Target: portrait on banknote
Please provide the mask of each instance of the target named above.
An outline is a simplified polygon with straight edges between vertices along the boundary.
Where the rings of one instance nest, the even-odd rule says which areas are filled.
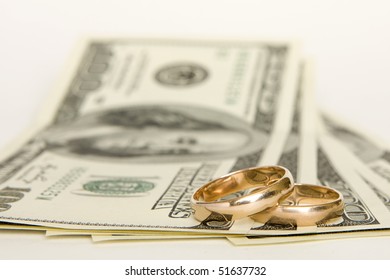
[[[336,123],[331,119],[324,116],[324,123],[331,132],[331,133],[344,142],[353,153],[358,153],[361,158],[365,161],[369,161],[376,158],[381,156],[385,152],[381,148],[367,140],[351,130],[341,126]]]
[[[146,105],[120,108],[93,113],[85,115],[71,122],[50,126],[37,137],[45,142],[47,149],[53,152],[84,158],[139,162],[171,162],[201,160],[206,158],[209,160],[235,157],[252,153],[259,150],[259,145],[266,142],[266,135],[252,127],[246,122],[226,113],[204,108],[191,106]]]

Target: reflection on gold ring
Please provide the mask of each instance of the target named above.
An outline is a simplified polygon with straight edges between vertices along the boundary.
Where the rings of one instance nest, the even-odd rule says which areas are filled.
[[[266,166],[262,167],[250,168],[233,172],[208,183],[197,190],[193,195],[191,199],[191,207],[195,210],[194,217],[198,220],[203,221],[213,212],[227,216],[231,220],[246,217],[273,206],[282,198],[287,195],[292,191],[294,183],[291,173],[285,168],[280,166]]]
[[[344,210],[344,204],[342,194],[336,190],[324,186],[320,186],[304,184],[296,184],[292,192],[277,205],[264,211],[252,215],[251,218],[258,222],[264,223],[268,222],[276,224],[293,224],[299,226],[313,226],[324,221],[341,216]]]

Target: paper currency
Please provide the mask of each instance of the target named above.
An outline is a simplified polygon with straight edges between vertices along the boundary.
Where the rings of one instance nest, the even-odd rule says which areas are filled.
[[[316,111],[313,96],[310,92],[312,85],[312,79],[311,75],[313,71],[311,63],[307,63],[305,69],[294,111],[293,124],[280,160],[279,164],[288,167],[300,182],[317,182],[323,185],[327,185],[337,189],[345,195],[346,205],[343,217],[315,227],[298,228],[293,225],[283,227],[270,224],[262,225],[258,228],[253,228],[251,232],[257,236],[226,236],[233,244],[240,245],[271,244],[293,242],[303,242],[316,240],[389,235],[389,230],[377,230],[388,227],[387,218],[383,207],[378,210],[376,206],[379,200],[372,200],[372,194],[367,196],[363,193],[369,189],[365,182],[360,179],[354,171],[353,166],[348,160],[336,165],[333,161],[340,161],[339,157],[344,158],[343,154],[346,150],[331,152],[324,149],[328,148],[335,149],[334,143],[325,138],[319,141],[319,145],[317,148],[316,133],[314,127],[316,123],[315,119]],[[95,241],[135,240],[155,240],[160,236],[166,239],[175,239],[177,235],[169,234],[152,234],[146,235],[141,233],[137,235],[131,234],[92,234]],[[279,236],[281,229],[292,236]],[[343,175],[338,171],[337,167],[343,169]],[[350,186],[360,186],[360,188],[354,188]],[[205,239],[207,236],[198,235]],[[350,166],[349,170],[343,166]]]
[[[0,221],[41,226],[74,229],[119,230],[152,230],[243,233],[251,227],[251,220],[231,222],[213,216],[201,223],[192,218],[189,199],[193,191],[213,178],[237,169],[256,165],[277,163],[290,127],[298,72],[298,55],[294,44],[253,41],[217,41],[122,40],[90,40],[83,45],[58,93],[47,106],[36,133],[0,163]]]
[[[227,237],[235,244],[243,245],[318,240],[351,236],[386,235],[390,226],[389,198],[387,180],[389,160],[385,149],[376,147],[363,137],[326,119],[326,125],[318,124],[312,86],[313,80],[311,63],[299,64],[300,58],[294,44],[287,42],[235,41],[187,41],[144,39],[117,39],[113,40],[91,40],[84,42],[58,91],[48,103],[32,134],[24,137],[24,144],[4,153],[0,165],[0,228],[46,230],[47,236],[78,235],[91,235],[95,241]],[[259,224],[248,218],[232,222],[215,213],[201,223],[193,218],[189,200],[194,190],[212,179],[241,168],[277,164],[287,167],[299,183],[327,185],[340,191],[344,196],[346,205],[343,217],[312,227],[283,226],[269,223]],[[352,148],[355,142],[364,143],[365,150]]]
[[[295,109],[293,125],[280,160],[279,164],[285,166],[296,173],[296,178],[301,182],[316,182],[320,185],[325,185],[336,189],[343,194],[345,201],[345,207],[344,214],[341,218],[332,220],[314,227],[297,227],[293,224],[284,226],[273,224],[261,224],[253,227],[247,236],[227,238],[237,245],[253,245],[295,242],[340,238],[348,237],[349,232],[352,236],[362,236],[375,236],[375,230],[369,233],[365,230],[378,229],[388,229],[390,218],[389,213],[370,187],[356,172],[355,165],[347,150],[322,130],[317,132],[317,114],[312,93],[311,64],[307,64],[304,73]],[[296,233],[291,236],[274,236],[282,230]],[[258,232],[269,231],[269,236],[259,236]],[[382,230],[381,235],[389,235],[389,230]],[[297,237],[299,233],[303,237]],[[312,232],[306,235],[305,232]]]

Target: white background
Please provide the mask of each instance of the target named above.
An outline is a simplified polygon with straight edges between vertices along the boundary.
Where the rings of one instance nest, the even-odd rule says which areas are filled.
[[[11,142],[29,126],[58,82],[62,71],[79,38],[89,35],[182,37],[275,38],[292,38],[301,40],[304,54],[316,62],[316,95],[319,107],[335,113],[347,121],[357,124],[368,133],[390,143],[390,5],[388,1],[297,1],[199,0],[187,1],[183,0],[95,1],[9,1],[0,0],[0,148]],[[390,238],[368,238],[281,245],[274,246],[236,247],[224,240],[167,241],[163,242],[124,242],[95,245],[87,238],[46,238],[40,233],[0,232],[0,258],[19,259],[80,259],[199,259],[203,258],[226,259],[370,259],[380,258],[390,259]]]

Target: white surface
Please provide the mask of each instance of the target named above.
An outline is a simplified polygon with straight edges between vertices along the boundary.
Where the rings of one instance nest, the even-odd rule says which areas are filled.
[[[221,239],[197,240],[162,241],[149,241],[145,242],[131,241],[120,241],[108,243],[92,243],[89,237],[45,237],[43,233],[33,232],[26,233],[9,231],[0,234],[1,243],[0,259],[108,259],[127,259],[132,260],[148,259],[152,260],[159,259],[187,260],[192,259],[237,259],[292,260],[349,259],[355,260],[368,259],[390,259],[390,251],[385,249],[390,247],[390,238],[386,237],[347,239],[273,245],[235,247],[229,241]]]
[[[386,1],[285,1],[212,1],[208,0],[186,1],[157,1],[153,0],[125,1],[10,1],[0,0],[0,7],[0,132],[0,149],[9,143],[27,128],[58,81],[61,72],[78,38],[89,34],[100,35],[191,37],[206,37],[297,38],[302,41],[305,54],[313,58],[317,64],[317,97],[319,106],[336,113],[347,120],[358,124],[370,134],[374,134],[390,143],[390,85],[389,81],[390,65],[390,21],[389,12],[390,4]],[[223,240],[168,241],[162,242],[122,242],[106,244],[92,244],[88,238],[45,238],[41,233],[0,232],[0,259],[161,259],[165,258],[180,259],[339,259],[390,259],[390,237],[339,240],[270,246],[236,247]]]

